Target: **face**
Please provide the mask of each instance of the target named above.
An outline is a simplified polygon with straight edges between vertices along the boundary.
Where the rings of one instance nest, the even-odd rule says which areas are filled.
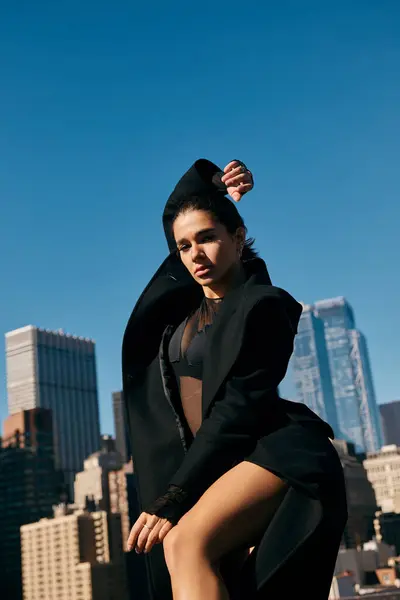
[[[174,224],[174,235],[181,260],[192,276],[200,285],[211,287],[225,279],[239,264],[239,250],[244,240],[244,230],[240,227],[234,235],[230,234],[224,225],[218,222],[209,212],[201,210],[191,210],[178,216]]]

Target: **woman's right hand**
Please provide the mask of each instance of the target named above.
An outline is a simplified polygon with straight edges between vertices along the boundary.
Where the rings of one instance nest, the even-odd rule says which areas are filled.
[[[143,511],[136,521],[131,530],[127,543],[128,552],[135,548],[136,553],[148,553],[155,544],[162,543],[166,535],[172,529],[173,525],[167,519],[158,517]]]
[[[221,180],[226,185],[228,194],[231,196],[234,201],[239,202],[243,196],[253,188],[254,184],[252,173],[247,168],[243,162],[236,160],[232,160],[224,169],[224,174]]]

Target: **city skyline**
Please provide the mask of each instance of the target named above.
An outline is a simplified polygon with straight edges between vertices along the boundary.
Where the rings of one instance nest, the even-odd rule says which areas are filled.
[[[399,205],[398,157],[400,148],[398,99],[400,84],[396,74],[400,57],[399,38],[395,25],[400,15],[400,5],[388,1],[356,3],[290,3],[259,3],[250,11],[241,11],[241,29],[237,37],[237,11],[213,5],[213,20],[188,3],[184,11],[158,2],[151,16],[146,4],[117,3],[113,8],[100,0],[94,10],[86,3],[50,6],[42,2],[8,5],[0,22],[0,51],[7,59],[3,70],[0,190],[2,217],[0,224],[1,266],[0,329],[2,333],[31,323],[97,339],[102,431],[112,431],[111,391],[121,389],[120,358],[123,332],[134,303],[167,252],[161,225],[162,206],[179,178],[199,156],[224,166],[233,158],[243,159],[255,175],[255,188],[238,206],[275,283],[303,301],[344,295],[357,309],[358,324],[368,337],[378,400],[383,403],[399,397],[399,374],[393,366],[400,363],[398,307],[400,302],[400,284],[397,272]],[[222,71],[229,55],[245,81],[222,89]],[[0,416],[7,416],[5,383],[0,392]],[[196,31],[207,31],[207,47],[199,47]],[[0,362],[0,378],[4,383],[5,363]]]
[[[282,395],[297,401],[303,401],[302,394],[307,393],[309,398],[314,397],[312,401],[305,402],[320,416],[331,424],[335,432],[336,437],[342,437],[336,405],[331,407],[329,397],[329,382],[323,379],[323,390],[312,389],[313,385],[309,383],[307,392],[301,392],[301,378],[297,378],[293,367],[296,360],[296,353],[294,349],[286,376],[280,387]],[[115,438],[119,450],[125,460],[125,454],[129,454],[129,441],[127,428],[123,436],[123,428],[127,427],[124,418],[122,391],[115,391],[118,386],[110,393],[112,399],[110,405],[112,412],[111,419],[107,421],[106,428],[101,423],[101,415],[100,416],[100,430],[102,434],[112,434]],[[318,316],[318,306],[323,307],[324,303],[339,299],[343,299],[350,308],[351,316],[351,326],[355,328],[355,323],[352,307],[342,295],[337,298],[317,301],[312,304],[306,304],[302,301],[303,311],[300,319],[298,333],[295,339],[295,348],[300,343],[304,344],[304,335],[308,338],[313,337],[314,351],[317,337],[321,335],[315,322],[321,320]],[[367,378],[374,389],[374,369],[370,370],[369,352],[364,334],[354,329],[355,335],[353,346],[360,346],[362,350],[367,356]],[[87,342],[94,343],[93,339],[65,332],[62,327],[55,331],[30,325],[14,331],[24,330],[30,328],[53,335],[61,335]],[[325,358],[321,357],[321,347],[319,346],[318,362],[324,364],[317,367],[326,370]],[[379,410],[382,405],[389,404],[391,400],[384,402],[377,401],[378,411],[374,418],[379,418]],[[312,364],[311,367],[300,367],[311,373],[316,367]],[[381,430],[380,443],[384,445],[384,437],[383,430]],[[304,325],[305,318],[311,319],[311,324]],[[357,443],[354,439],[344,436],[346,440]],[[306,339],[306,345],[310,344],[310,339]],[[1,401],[0,403],[0,416],[1,414]],[[101,407],[99,403],[99,409],[101,413]],[[288,389],[292,392],[287,394]],[[361,450],[359,444],[357,449]],[[375,391],[372,392],[375,398]]]

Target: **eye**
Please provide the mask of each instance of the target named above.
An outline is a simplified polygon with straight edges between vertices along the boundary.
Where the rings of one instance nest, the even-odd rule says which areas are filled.
[[[179,252],[185,252],[189,249],[189,245],[185,244],[186,245],[181,245],[178,249]]]
[[[208,234],[202,238],[202,242],[205,243],[215,240],[215,235],[213,234]]]

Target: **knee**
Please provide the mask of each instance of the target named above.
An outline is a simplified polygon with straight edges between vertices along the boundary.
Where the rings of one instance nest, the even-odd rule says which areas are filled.
[[[165,560],[170,574],[180,571],[184,568],[186,568],[197,559],[202,558],[206,558],[206,554],[205,549],[202,545],[199,537],[195,535],[193,531],[189,531],[186,527],[178,524],[168,533],[163,542]]]

